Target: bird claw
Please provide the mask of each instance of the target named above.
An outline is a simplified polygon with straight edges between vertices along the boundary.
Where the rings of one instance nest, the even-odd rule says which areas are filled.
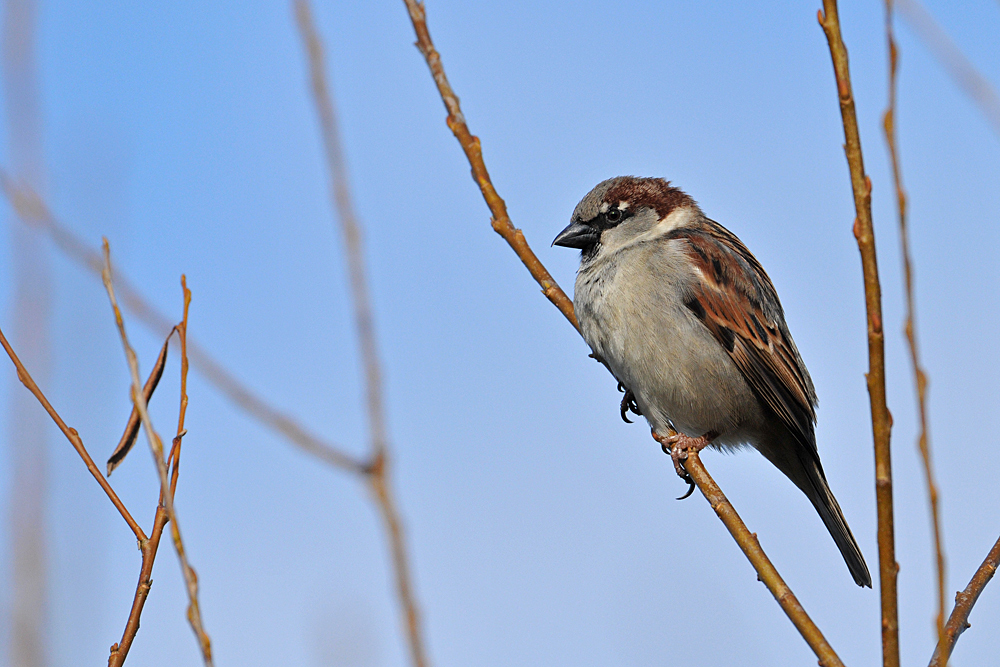
[[[676,500],[682,500],[688,498],[694,491],[696,484],[684,467],[682,462],[687,459],[690,452],[697,453],[709,445],[715,434],[711,433],[695,438],[675,432],[667,436],[661,436],[652,430],[652,437],[661,444],[663,451],[671,457],[677,475],[689,485],[687,492]]]
[[[634,395],[631,390],[626,388],[619,381],[618,390],[625,393],[620,405],[620,410],[621,418],[627,423],[634,423],[626,416],[628,411],[636,415],[643,416],[635,399]]]

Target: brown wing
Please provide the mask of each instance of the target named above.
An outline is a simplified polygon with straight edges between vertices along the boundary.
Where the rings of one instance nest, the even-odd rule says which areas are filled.
[[[682,240],[700,276],[686,304],[725,348],[761,401],[772,409],[796,437],[815,454],[816,450],[814,431],[816,398],[813,387],[785,323],[782,310],[772,283],[756,259],[737,237],[718,224],[706,219],[702,224],[676,229],[669,236]]]

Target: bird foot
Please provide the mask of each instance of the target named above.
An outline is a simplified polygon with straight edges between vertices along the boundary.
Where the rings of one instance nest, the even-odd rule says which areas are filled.
[[[643,416],[638,406],[634,395],[631,390],[625,387],[619,381],[617,390],[625,392],[620,405],[620,410],[621,418],[627,423],[634,423],[626,416],[628,411],[638,416]]]
[[[665,436],[660,436],[655,430],[650,432],[654,439],[661,444],[663,451],[670,456],[678,476],[688,484],[690,489],[677,500],[684,500],[692,494],[696,484],[682,464],[691,452],[699,452],[710,444],[716,435],[712,432],[696,438],[675,432]]]

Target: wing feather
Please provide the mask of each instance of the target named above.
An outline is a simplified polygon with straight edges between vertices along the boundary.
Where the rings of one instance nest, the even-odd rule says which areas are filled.
[[[815,455],[816,449],[814,430],[816,397],[811,381],[789,332],[774,287],[761,266],[739,239],[720,225],[706,219],[700,224],[676,229],[669,236],[682,241],[699,277],[686,304],[725,348],[761,401],[773,410],[800,442]]]

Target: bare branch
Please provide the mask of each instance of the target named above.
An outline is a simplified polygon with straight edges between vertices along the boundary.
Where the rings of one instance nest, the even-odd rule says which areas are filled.
[[[833,62],[845,135],[845,151],[849,165],[856,212],[853,228],[862,259],[867,317],[869,364],[867,383],[870,397],[875,459],[883,654],[883,667],[899,667],[897,564],[895,554],[890,439],[891,419],[886,402],[883,322],[881,308],[881,297],[871,211],[871,182],[865,173],[856,114],[851,85],[847,50],[842,38],[836,0],[823,0],[824,10],[818,11],[818,18],[827,38]]]
[[[154,526],[149,539],[141,546],[142,562],[139,579],[133,603],[123,636],[122,641],[113,645],[109,659],[109,667],[119,667],[123,665],[139,627],[140,616],[152,584],[151,575],[161,536],[168,519],[162,488],[154,520]],[[180,451],[182,438],[186,433],[184,426],[188,398],[186,390],[188,366],[186,345],[187,323],[191,294],[186,285],[186,278],[182,275],[181,282],[183,293],[183,320],[171,332],[170,336],[177,331],[181,350],[181,385],[177,435],[174,437],[170,454],[167,460],[168,464],[172,464],[170,488],[170,497],[174,497],[178,479]],[[162,373],[162,366],[165,361],[166,342],[151,376]],[[144,398],[148,401],[149,397],[144,389]]]
[[[889,57],[889,104],[883,118],[884,131],[891,161],[897,204],[904,272],[907,311],[905,329],[914,374],[919,415],[919,427],[918,446],[922,459],[928,492],[936,558],[936,578],[938,606],[935,622],[939,644],[943,639],[945,618],[945,587],[946,573],[937,489],[930,452],[926,401],[927,379],[919,358],[919,350],[916,340],[916,326],[912,263],[910,254],[907,215],[907,197],[903,186],[895,127],[895,113],[897,94],[898,51],[893,32],[893,18],[894,0],[886,0],[886,29]]]
[[[683,465],[757,572],[759,580],[763,582],[791,621],[817,656],[820,667],[843,667],[843,664],[820,630],[811,619],[762,549],[755,533],[750,532],[740,517],[704,466],[697,452],[690,451]]]
[[[49,402],[21,362],[0,329],[0,343],[10,358],[15,367],[19,379],[24,385],[36,398],[84,461],[87,467],[140,542],[146,539],[145,533],[133,518],[92,459],[89,454],[76,430],[65,423]]]
[[[995,132],[1000,136],[1000,95],[988,80],[980,74],[945,31],[939,26],[925,8],[916,0],[896,0],[900,13],[930,50],[939,60],[962,90],[968,95],[983,113]]]
[[[491,223],[493,228],[511,247],[541,287],[544,295],[556,306],[575,328],[579,329],[572,303],[531,249],[521,230],[514,227],[508,215],[505,203],[495,190],[484,162],[479,138],[471,134],[461,110],[458,98],[450,86],[439,55],[432,42],[427,25],[424,4],[415,0],[404,0],[416,33],[417,47],[425,58],[448,114],[447,123],[466,155],[472,169],[472,174],[492,214]]]
[[[323,141],[331,179],[331,196],[339,219],[349,266],[349,274],[357,335],[364,365],[368,417],[371,440],[372,463],[365,470],[367,483],[381,515],[390,545],[398,597],[403,613],[411,660],[415,667],[423,667],[428,664],[421,628],[419,611],[412,585],[409,564],[400,516],[392,495],[380,367],[360,230],[351,198],[347,168],[342,149],[333,102],[323,63],[323,48],[313,21],[310,6],[305,0],[297,0],[294,5],[297,21],[308,57],[312,90],[320,122]]]
[[[194,340],[188,340],[190,362],[206,380],[251,417],[283,436],[302,450],[348,472],[363,473],[367,465],[339,448],[310,433],[290,416],[276,409],[250,390]],[[55,218],[39,195],[25,184],[16,182],[0,167],[0,186],[11,205],[25,223],[43,229],[66,255],[98,277],[103,273],[103,261],[99,252],[92,249]],[[119,272],[114,271],[113,279],[122,302],[132,315],[158,335],[165,335],[174,328],[169,319],[159,311]]]
[[[943,636],[937,647],[930,663],[930,667],[945,667],[949,658],[960,635],[969,627],[968,618],[974,605],[985,587],[993,577],[1000,566],[1000,539],[998,539],[964,590],[956,594],[956,604],[945,626]]]
[[[493,215],[493,228],[505,239],[542,287],[545,295],[579,331],[572,303],[551,278],[548,272],[531,250],[520,231],[514,228],[507,214],[505,205],[492,186],[483,160],[478,138],[471,135],[460,109],[457,97],[447,81],[440,58],[430,38],[423,4],[412,0],[404,0],[417,35],[417,47],[425,57],[448,113],[448,125],[460,143],[472,167],[474,176]],[[691,454],[686,464],[688,471],[750,561],[779,604],[816,654],[822,667],[843,667],[841,662],[820,631],[811,620],[764,553],[754,535],[749,532],[738,515],[702,464],[697,454]]]
[[[109,244],[105,238],[104,243],[104,269],[102,276],[114,313],[132,380],[132,399],[141,419],[159,475],[161,488],[161,498],[171,525],[172,537],[184,577],[189,600],[188,619],[197,638],[206,667],[212,667],[211,642],[202,624],[198,600],[198,589],[197,576],[187,559],[173,502],[166,460],[164,458],[162,442],[153,427],[141,389],[137,358],[134,351],[128,341],[123,319],[116,299],[112,279]],[[186,401],[182,400],[182,414]]]

